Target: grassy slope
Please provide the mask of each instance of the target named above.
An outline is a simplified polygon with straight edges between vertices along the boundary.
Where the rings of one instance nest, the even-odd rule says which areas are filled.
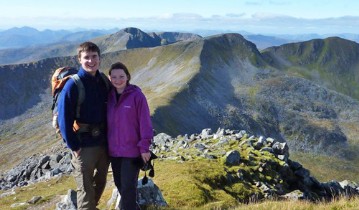
[[[340,181],[345,180],[351,180],[359,183],[359,167],[358,169],[359,158],[357,157],[353,160],[346,160],[331,156],[321,155],[306,153],[297,152],[293,152],[291,155],[291,159],[301,163],[305,168],[309,169],[314,176],[321,182],[327,182],[331,180],[336,180]]]
[[[185,88],[188,81],[198,72],[199,64],[198,54],[201,52],[201,44],[197,42],[181,42],[181,43],[160,47],[135,49],[117,52],[104,55],[102,62],[104,73],[110,64],[119,61],[124,62],[130,70],[131,74],[131,83],[138,85],[142,89],[146,96],[150,105],[151,113],[158,107],[168,105],[169,101],[179,92],[180,92]]]
[[[10,169],[22,161],[25,157],[29,157],[37,153],[41,153],[49,149],[54,144],[60,140],[56,136],[54,131],[51,126],[51,114],[50,110],[49,106],[43,105],[39,106],[44,110],[49,110],[39,113],[38,114],[36,110],[32,115],[31,110],[29,116],[24,118],[20,117],[13,119],[14,123],[9,123],[1,127],[2,131],[0,137],[1,141],[0,142],[1,153],[0,154],[0,171],[6,171]]]

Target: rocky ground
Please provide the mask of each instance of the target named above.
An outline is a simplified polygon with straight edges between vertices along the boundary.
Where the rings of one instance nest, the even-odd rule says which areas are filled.
[[[170,160],[180,162],[187,162],[199,160],[216,161],[223,166],[223,175],[215,180],[207,180],[215,187],[225,189],[228,185],[232,191],[228,192],[242,203],[251,200],[280,199],[302,199],[314,201],[319,200],[330,200],[339,196],[359,196],[359,187],[356,183],[346,180],[341,182],[333,181],[322,183],[310,174],[309,170],[305,169],[300,163],[293,161],[289,158],[289,149],[287,143],[277,141],[272,138],[250,136],[246,131],[218,129],[214,134],[210,129],[205,129],[199,134],[185,135],[174,138],[164,133],[156,134],[151,148],[161,161]],[[6,196],[13,188],[27,185],[34,182],[40,182],[58,176],[71,173],[71,154],[65,147],[60,143],[41,154],[34,155],[4,174],[0,180],[0,189],[7,191],[0,196]],[[141,199],[143,204],[167,205],[156,185],[152,183],[150,188],[143,184],[139,180],[139,191],[143,190]],[[68,199],[73,192],[69,191],[66,199],[58,203],[58,209],[69,209],[74,200]],[[249,192],[246,197],[241,197],[241,192],[235,191],[236,186],[245,186]],[[113,205],[118,197],[115,191],[110,201]],[[146,196],[146,192],[150,192],[156,197]],[[56,201],[52,201],[41,205],[51,205]],[[154,199],[162,197],[161,201]],[[153,190],[157,190],[154,194]]]

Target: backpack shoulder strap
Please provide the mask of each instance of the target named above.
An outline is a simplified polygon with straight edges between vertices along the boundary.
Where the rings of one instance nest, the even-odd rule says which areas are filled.
[[[72,75],[71,77],[74,81],[78,89],[78,94],[79,94],[78,96],[76,112],[76,118],[80,118],[80,109],[81,105],[85,98],[85,89],[83,84],[80,78],[77,74]]]
[[[100,72],[100,74],[105,84],[108,91],[110,90],[111,84],[111,83],[106,75],[102,72]]]

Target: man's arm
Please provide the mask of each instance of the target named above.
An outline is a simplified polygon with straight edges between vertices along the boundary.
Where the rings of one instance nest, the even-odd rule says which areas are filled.
[[[62,136],[68,147],[73,151],[80,151],[80,145],[76,134],[73,130],[73,125],[75,118],[77,100],[78,94],[77,87],[73,80],[69,80],[64,87],[59,97],[58,104],[58,118],[59,128]]]

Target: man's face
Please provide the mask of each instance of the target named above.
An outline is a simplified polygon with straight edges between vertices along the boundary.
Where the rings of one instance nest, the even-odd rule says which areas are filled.
[[[84,51],[86,52],[81,52],[81,57],[80,55],[79,61],[83,69],[92,75],[95,75],[97,70],[99,69],[100,61],[100,57],[97,52],[89,51]]]

